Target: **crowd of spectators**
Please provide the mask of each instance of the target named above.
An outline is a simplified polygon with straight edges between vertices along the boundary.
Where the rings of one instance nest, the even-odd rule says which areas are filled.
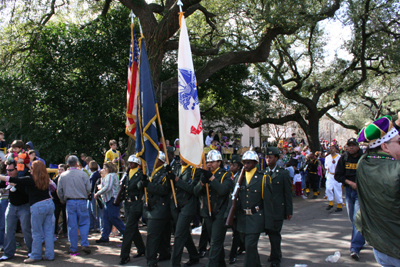
[[[78,243],[80,238],[81,251],[87,254],[91,253],[88,240],[89,232],[101,233],[101,238],[95,243],[107,243],[114,226],[122,236],[126,229],[120,215],[121,205],[115,202],[120,186],[120,174],[124,167],[123,155],[117,150],[117,143],[114,139],[109,142],[110,149],[105,153],[103,168],[93,158],[82,153],[79,158],[74,155],[67,155],[64,163],[58,165],[57,174],[52,178],[46,169],[46,162],[35,148],[31,141],[25,143],[20,140],[14,140],[8,148],[4,137],[4,133],[0,132],[0,149],[4,150],[0,163],[0,250],[4,251],[0,261],[5,261],[14,257],[18,245],[14,234],[19,231],[23,232],[24,242],[28,249],[28,258],[23,262],[30,263],[41,260],[54,260],[54,241],[67,236],[70,244],[69,253],[75,256],[78,252]],[[337,205],[336,212],[342,211],[342,185],[346,185],[346,201],[351,208],[349,212],[353,225],[351,257],[358,260],[360,251],[365,241],[353,224],[358,200],[354,198],[356,182],[346,179],[355,173],[357,162],[363,153],[355,139],[351,137],[343,147],[334,139],[330,142],[320,139],[320,151],[312,151],[303,139],[298,140],[294,132],[289,139],[284,138],[278,142],[279,155],[275,165],[287,170],[292,180],[292,195],[298,197],[315,199],[319,197],[321,188],[325,188],[325,198],[328,202],[327,210],[332,209],[334,199]],[[240,138],[230,141],[227,137],[210,130],[205,139],[205,147],[222,152],[223,148],[232,148],[230,154],[235,155],[246,152],[240,146]],[[179,139],[176,139],[171,147],[169,140],[158,143],[161,151],[166,146],[167,154],[171,156],[171,167],[179,158]],[[266,155],[262,148],[254,148],[260,158],[257,168],[264,173],[268,166],[265,161]],[[228,170],[236,165],[228,156],[221,163],[221,168]],[[343,166],[352,160],[356,162],[350,176],[346,174]],[[194,215],[193,228],[200,224]],[[353,242],[361,244],[357,249],[353,246]],[[45,245],[44,256],[42,250],[43,242]]]

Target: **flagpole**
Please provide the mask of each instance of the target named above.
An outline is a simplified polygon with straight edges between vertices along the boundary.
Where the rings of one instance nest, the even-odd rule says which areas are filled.
[[[210,218],[212,216],[211,207],[210,198],[209,187],[209,183],[206,183],[206,190],[207,198],[208,206],[209,214]],[[206,162],[204,156],[203,159],[203,169],[206,170]],[[204,151],[203,152],[204,154]]]
[[[163,149],[166,157],[166,162],[169,166],[169,159],[168,157],[166,145],[164,136],[163,131],[161,120],[158,107],[158,106],[157,102],[155,105],[157,114],[157,117],[160,129],[161,139],[163,145]],[[177,208],[178,208],[176,196],[174,185],[173,181],[171,180],[170,180],[172,191],[173,196],[176,209]]]
[[[181,1],[182,0],[178,0],[177,5],[179,6],[180,12],[182,12],[182,8],[183,4]]]

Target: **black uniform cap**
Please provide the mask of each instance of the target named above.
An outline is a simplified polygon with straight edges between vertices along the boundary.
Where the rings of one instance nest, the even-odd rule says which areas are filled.
[[[279,149],[276,147],[268,147],[267,149],[267,153],[265,154],[270,155],[279,155],[280,153]]]

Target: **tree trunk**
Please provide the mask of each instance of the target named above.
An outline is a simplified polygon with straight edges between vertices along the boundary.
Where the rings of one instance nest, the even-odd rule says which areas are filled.
[[[303,130],[306,134],[309,145],[311,152],[315,153],[316,151],[320,151],[319,131],[319,120],[318,116],[313,116],[310,112],[309,117],[309,121],[307,129],[302,128],[304,129]]]
[[[134,139],[130,137],[129,136],[127,151],[128,149],[128,154],[130,155],[135,154],[136,150],[135,150],[136,148],[135,147],[136,143]]]

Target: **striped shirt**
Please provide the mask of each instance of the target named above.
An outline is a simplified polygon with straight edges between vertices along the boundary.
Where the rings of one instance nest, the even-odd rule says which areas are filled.
[[[116,198],[119,188],[119,182],[118,175],[115,173],[109,173],[103,178],[101,183],[102,187],[97,193],[97,194],[101,194],[104,201],[105,202],[106,202],[110,201],[112,197]]]

